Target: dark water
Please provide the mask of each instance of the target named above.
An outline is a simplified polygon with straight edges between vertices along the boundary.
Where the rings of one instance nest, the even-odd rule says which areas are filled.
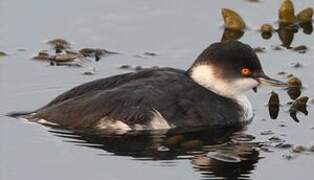
[[[179,1],[173,0],[151,1],[103,0],[81,1],[72,0],[36,1],[1,0],[0,5],[0,50],[9,53],[7,57],[0,57],[0,114],[14,111],[33,110],[43,105],[62,92],[76,85],[92,80],[128,71],[116,68],[124,64],[147,67],[156,65],[180,68],[187,68],[201,51],[212,42],[220,41],[224,30],[219,26],[222,21],[220,10],[223,6],[237,10],[243,17],[249,26],[249,30],[241,37],[241,41],[248,43],[254,47],[266,47],[266,52],[258,54],[267,74],[285,81],[285,77],[275,74],[281,71],[292,73],[301,78],[305,86],[302,94],[314,98],[313,88],[314,48],[313,33],[304,34],[302,29],[292,35],[287,40],[291,47],[305,45],[310,48],[304,55],[288,49],[274,51],[271,47],[282,44],[276,32],[270,40],[264,40],[256,30],[262,23],[275,23],[280,1],[264,1],[260,3],[253,3],[243,0],[232,1],[224,0]],[[284,90],[277,90],[282,104],[278,119],[271,121],[266,105],[271,89],[263,88],[256,94],[248,92],[249,98],[252,102],[256,115],[253,121],[246,129],[196,130],[186,133],[172,131],[166,132],[146,132],[112,136],[103,133],[87,132],[75,132],[47,127],[3,116],[0,116],[0,180],[26,179],[110,179],[114,180],[133,179],[285,179],[313,179],[314,152],[292,153],[290,148],[282,148],[279,143],[307,146],[314,145],[314,131],[313,104],[308,104],[309,116],[299,115],[300,123],[294,122],[289,116],[286,104],[290,99]],[[50,48],[43,42],[53,38],[64,38],[74,43],[73,47],[77,49],[85,47],[99,47],[121,53],[106,57],[99,62],[85,61],[82,68],[58,66],[50,66],[49,63],[30,60],[32,56],[40,50]],[[300,0],[294,3],[297,10],[314,5],[313,1]],[[91,76],[82,75],[82,71],[96,67],[96,74]],[[300,68],[293,68],[288,65],[300,61],[304,66]],[[142,54],[148,51],[157,53],[157,56],[146,56]],[[26,49],[20,52],[19,48]]]

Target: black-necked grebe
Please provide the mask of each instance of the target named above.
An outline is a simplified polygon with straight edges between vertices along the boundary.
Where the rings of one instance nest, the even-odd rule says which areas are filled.
[[[126,131],[133,130],[143,130],[198,127],[224,127],[242,124],[250,121],[254,117],[251,104],[243,93],[251,89],[255,90],[261,84],[267,84],[277,86],[285,86],[285,83],[272,79],[265,75],[257,56],[250,46],[237,41],[228,41],[213,44],[203,51],[187,71],[170,68],[159,68],[145,69],[138,72],[127,73],[93,81],[76,87],[62,94],[43,107],[29,114],[21,116],[32,121],[58,125],[63,127],[80,129],[89,128]]]

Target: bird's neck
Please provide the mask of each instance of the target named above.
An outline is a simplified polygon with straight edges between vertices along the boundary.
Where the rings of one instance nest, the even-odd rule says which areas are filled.
[[[225,81],[220,78],[216,78],[218,77],[212,66],[206,65],[195,65],[197,66],[193,66],[188,70],[188,74],[193,81],[207,89],[221,96],[234,100],[241,107],[243,111],[241,120],[246,121],[248,121],[252,119],[254,115],[252,106],[246,95],[243,93],[239,93],[237,86],[233,86],[228,82]]]
[[[234,89],[230,88],[230,84],[222,79],[220,78],[216,78],[218,77],[217,73],[214,69],[213,66],[207,65],[193,65],[188,71],[188,73],[191,79],[198,84],[211,91],[219,95],[230,98],[236,98],[237,95]]]

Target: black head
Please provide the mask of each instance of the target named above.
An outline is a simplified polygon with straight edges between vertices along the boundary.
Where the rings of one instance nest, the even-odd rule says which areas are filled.
[[[272,79],[265,75],[258,57],[252,48],[248,45],[238,41],[226,41],[212,44],[201,53],[188,71],[190,75],[193,79],[201,84],[210,88],[215,89],[226,91],[231,88],[235,90],[234,94],[237,94],[243,91],[250,89],[255,89],[259,84],[264,83],[280,86],[286,85],[285,84],[276,80]],[[211,82],[215,80],[215,83]]]
[[[243,76],[241,72],[242,68],[246,68],[253,73],[259,73],[263,72],[263,70],[259,60],[256,54],[252,48],[248,45],[237,41],[227,41],[225,42],[221,42],[212,44],[201,53],[192,66],[203,65],[211,65],[217,67],[216,71],[217,70],[223,70],[219,73],[225,78],[237,78]]]

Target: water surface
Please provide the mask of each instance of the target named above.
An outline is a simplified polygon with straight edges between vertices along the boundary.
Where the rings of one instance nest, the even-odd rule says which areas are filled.
[[[301,29],[296,33],[290,46],[305,45],[311,49],[303,55],[285,48],[280,51],[273,51],[272,46],[283,44],[275,32],[270,40],[264,40],[256,30],[262,23],[275,23],[280,1],[263,1],[259,3],[251,3],[247,1],[210,0],[188,1],[167,0],[153,1],[136,0],[130,1],[101,0],[81,1],[73,0],[35,1],[1,0],[0,5],[0,50],[10,54],[0,58],[0,114],[15,111],[33,110],[45,104],[59,94],[76,85],[99,78],[125,72],[117,67],[123,64],[148,67],[157,65],[186,69],[203,49],[213,42],[220,41],[223,33],[220,9],[226,7],[237,10],[243,17],[249,26],[249,30],[241,37],[242,41],[254,47],[266,47],[266,53],[258,53],[266,73],[279,79],[285,80],[284,76],[276,75],[281,71],[292,73],[301,78],[306,87],[302,94],[314,98],[312,75],[314,51],[313,33],[305,34]],[[248,92],[249,98],[252,102],[256,115],[253,121],[246,129],[198,130],[186,133],[178,132],[148,132],[143,134],[133,133],[123,136],[111,136],[86,132],[72,132],[61,129],[55,129],[3,116],[0,116],[0,179],[7,180],[23,179],[110,179],[114,180],[135,179],[289,179],[311,179],[314,160],[314,153],[291,153],[291,148],[285,149],[274,147],[282,141],[273,141],[276,137],[289,144],[307,146],[314,145],[314,126],[312,105],[309,106],[309,116],[299,115],[301,122],[297,123],[290,118],[286,106],[282,106],[278,119],[271,121],[266,105],[272,89],[262,88],[256,93]],[[50,66],[49,63],[30,60],[32,56],[40,50],[50,48],[43,42],[53,38],[64,38],[74,43],[73,47],[77,49],[85,47],[99,47],[121,53],[106,57],[97,63],[91,60],[85,63],[83,68],[75,68],[59,66]],[[298,0],[295,4],[298,10],[309,6],[314,7],[314,1]],[[276,90],[280,95],[282,105],[291,100],[284,90]],[[82,71],[96,66],[96,74],[91,76],[82,75]],[[289,63],[300,62],[305,66],[301,68],[291,68]],[[226,155],[231,162],[222,162],[220,155]],[[144,56],[144,52],[156,52],[157,56]],[[267,135],[260,135],[266,131],[274,132]],[[26,51],[17,51],[22,47]]]

